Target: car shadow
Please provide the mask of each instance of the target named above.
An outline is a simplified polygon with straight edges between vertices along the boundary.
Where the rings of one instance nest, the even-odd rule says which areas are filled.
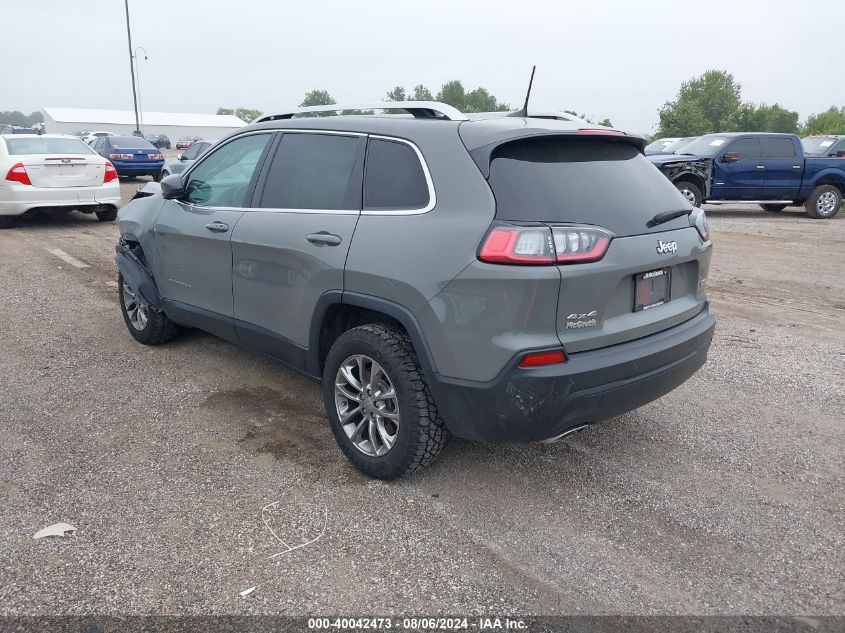
[[[93,224],[111,224],[108,222],[100,222],[94,213],[89,214],[76,211],[43,211],[34,214],[29,217],[19,217],[16,224],[12,229],[18,228],[35,229],[44,229],[60,227],[69,227],[82,224],[88,225]]]

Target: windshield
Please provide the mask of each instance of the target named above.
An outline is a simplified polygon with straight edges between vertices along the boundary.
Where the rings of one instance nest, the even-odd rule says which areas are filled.
[[[643,150],[647,153],[660,153],[664,152],[665,148],[676,140],[672,138],[662,138],[654,141],[647,145]]]
[[[824,155],[831,150],[838,139],[829,137],[818,137],[815,136],[802,139],[802,143],[805,153],[809,155],[819,156]]]
[[[42,138],[9,138],[5,139],[9,154],[14,155],[47,154],[94,154],[93,150],[78,139],[72,138]]]
[[[720,136],[716,135],[706,135],[698,138],[675,152],[682,155],[692,155],[706,157],[712,157],[731,140],[731,137]]]
[[[664,148],[664,152],[669,153],[678,153],[678,151],[690,144],[692,141],[697,140],[698,137],[686,137],[677,140],[670,144]]]
[[[152,144],[145,139],[137,137],[115,137],[110,138],[111,145],[116,148],[145,149],[153,148]]]

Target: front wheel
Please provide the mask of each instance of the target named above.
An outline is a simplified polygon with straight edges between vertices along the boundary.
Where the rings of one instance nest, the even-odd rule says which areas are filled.
[[[836,186],[830,185],[820,185],[813,190],[810,196],[804,203],[805,209],[808,216],[815,219],[826,219],[833,218],[838,212],[842,204],[842,193]]]
[[[146,345],[158,345],[167,342],[176,336],[179,328],[165,314],[152,308],[127,284],[120,273],[118,279],[118,286],[119,300],[124,320],[131,335],[139,342]]]
[[[765,211],[774,212],[779,212],[785,209],[787,205],[783,204],[761,204],[761,206]]]
[[[702,201],[702,192],[698,186],[688,181],[679,181],[674,183],[676,187],[684,196],[691,205],[695,207],[699,207]]]
[[[388,480],[407,475],[429,464],[447,443],[449,436],[425,381],[410,339],[403,331],[379,323],[355,327],[341,335],[332,346],[326,361],[323,377],[324,403],[332,432],[342,451],[354,466],[369,477]]]

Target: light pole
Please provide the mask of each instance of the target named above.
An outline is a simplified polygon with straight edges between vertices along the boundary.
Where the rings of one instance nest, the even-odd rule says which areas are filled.
[[[140,71],[138,64],[138,50],[143,51],[145,61],[149,59],[147,51],[144,47],[139,46],[135,48],[133,57],[135,64],[135,72],[137,88],[137,105],[141,126],[143,123],[143,110],[141,94]]]
[[[141,136],[140,128],[135,78],[135,71],[133,61],[133,55],[130,24],[129,13],[128,0],[125,0],[125,9],[127,30],[128,48],[130,59],[130,68],[132,83],[133,97],[136,125],[135,135]]]

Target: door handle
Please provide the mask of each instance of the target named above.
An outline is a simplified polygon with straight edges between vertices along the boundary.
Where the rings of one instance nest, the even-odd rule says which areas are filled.
[[[803,167],[800,165],[793,165],[792,168],[795,169],[800,169]]]
[[[227,232],[230,228],[228,224],[219,221],[215,221],[206,225],[206,228],[210,231],[218,233],[222,233]]]
[[[340,236],[321,231],[321,232],[309,234],[306,239],[310,242],[318,246],[336,246],[341,244],[342,240]]]
[[[765,166],[763,165],[757,165],[756,168],[758,170],[764,170],[765,168]]]

